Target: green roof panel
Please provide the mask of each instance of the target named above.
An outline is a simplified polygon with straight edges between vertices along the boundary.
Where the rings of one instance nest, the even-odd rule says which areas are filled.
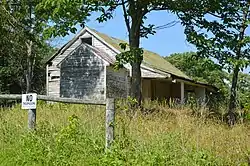
[[[169,63],[169,62],[159,55],[150,51],[146,50],[144,50],[143,59],[143,64],[154,69],[156,69],[176,76],[179,77],[187,79],[191,79],[188,76],[178,69],[173,65]],[[104,41],[112,46],[121,52],[125,51],[121,49],[119,45],[121,43],[127,43],[127,41],[121,40],[107,35],[99,32],[93,29],[91,29],[91,30],[104,40]]]

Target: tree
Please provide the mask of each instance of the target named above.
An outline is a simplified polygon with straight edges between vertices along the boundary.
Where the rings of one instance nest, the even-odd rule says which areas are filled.
[[[17,86],[16,86],[19,82],[18,77],[15,77],[20,74],[20,70],[16,70],[19,68],[21,60],[18,56],[16,57],[19,59],[19,63],[16,63],[16,62],[13,55],[19,55],[18,54],[22,55],[22,48],[23,46],[21,42],[23,35],[22,31],[13,18],[5,8],[0,3],[0,39],[1,37],[0,44],[0,93],[7,93],[15,91],[15,90],[21,88]]]
[[[232,126],[235,122],[236,117],[235,113],[237,88],[238,76],[239,72],[249,65],[249,58],[250,48],[249,50],[250,38],[246,34],[246,29],[249,25],[250,21],[250,13],[249,9],[250,3],[246,0],[222,0],[224,1],[207,0],[206,2],[198,3],[196,5],[180,8],[179,7],[178,15],[182,22],[185,27],[185,32],[188,41],[196,46],[198,51],[198,55],[215,58],[224,68],[232,72],[233,76],[232,79],[232,83],[230,91],[230,96],[228,108],[228,124]]]
[[[36,47],[43,47],[41,46],[43,43],[41,34],[43,25],[43,21],[38,18],[34,10],[36,6],[40,1],[38,0],[21,0],[17,1],[11,0],[9,1],[4,1],[1,3],[1,7],[5,10],[19,28],[21,31],[23,35],[22,37],[22,41],[25,45],[26,49],[26,55],[25,60],[26,58],[26,63],[23,63],[26,65],[26,69],[24,70],[25,74],[26,89],[25,92],[27,93],[31,91],[31,88],[32,80],[34,76],[34,68],[36,64],[36,51],[33,49]]]
[[[0,66],[0,93],[23,93],[27,91],[27,80],[29,84],[28,89],[32,89],[39,93],[44,92],[45,76],[45,64],[43,61],[44,57],[51,53],[54,50],[39,37],[36,37],[37,33],[30,34],[28,29],[26,26],[30,20],[26,13],[27,4],[22,1],[7,1],[9,2],[3,1],[0,4]],[[33,40],[32,47],[32,54],[27,55],[27,41]],[[28,68],[31,68],[30,73],[34,73],[31,79],[27,79]],[[33,26],[34,32],[39,31],[39,26]]]
[[[147,37],[154,34],[157,27],[151,24],[147,25],[145,24],[145,20],[147,20],[147,14],[153,11],[162,10],[173,10],[177,2],[170,0],[108,0],[104,1],[94,0],[76,1],[78,0],[69,1],[59,0],[61,1],[48,0],[44,0],[37,9],[41,13],[42,17],[55,23],[46,31],[49,36],[66,35],[68,31],[75,32],[76,30],[74,26],[77,24],[80,24],[84,26],[85,22],[90,14],[95,11],[100,12],[100,17],[96,18],[100,22],[106,21],[113,17],[115,10],[122,10],[124,14],[124,19],[126,26],[128,34],[129,40],[129,45],[121,42],[121,48],[128,51],[126,51],[117,56],[117,63],[116,63],[118,67],[126,63],[130,64],[132,68],[131,96],[137,100],[139,105],[141,101],[141,73],[140,66],[142,62],[143,58],[143,52],[140,46],[140,39],[143,37]],[[127,46],[129,47],[127,50]]]

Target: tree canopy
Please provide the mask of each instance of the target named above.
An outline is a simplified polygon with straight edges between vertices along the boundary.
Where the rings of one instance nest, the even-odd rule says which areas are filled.
[[[32,90],[38,93],[44,93],[45,81],[45,64],[43,60],[45,56],[48,56],[53,50],[36,32],[41,32],[41,29],[35,29],[38,26],[34,26],[33,35],[30,35],[28,26],[30,23],[27,14],[27,7],[28,1],[22,0],[24,1],[2,1],[0,4],[0,63],[0,93],[13,93],[17,94],[24,93],[27,88],[26,79],[27,69],[29,65],[27,59],[27,40],[33,40],[34,42],[32,48],[32,66],[33,77],[31,82],[31,86]]]
[[[215,1],[211,0],[205,3],[199,3],[184,10],[181,10],[177,13],[182,22],[185,27],[185,33],[189,42],[195,45],[198,51],[197,54],[202,56],[215,58],[219,63],[222,66],[232,72],[232,83],[230,93],[230,99],[228,109],[228,122],[231,126],[235,121],[235,114],[237,94],[237,85],[239,72],[248,66],[250,61],[250,46],[249,48],[250,41],[250,37],[246,34],[246,30],[250,23],[250,4],[248,0],[242,0],[238,1],[232,0]]]

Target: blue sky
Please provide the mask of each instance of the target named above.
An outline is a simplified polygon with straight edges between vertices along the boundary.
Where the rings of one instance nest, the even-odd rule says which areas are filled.
[[[194,47],[186,41],[183,28],[180,23],[172,27],[158,31],[154,36],[150,35],[148,39],[141,39],[141,47],[148,50],[155,52],[163,56],[167,56],[173,53],[179,53],[189,51],[195,51],[195,47]],[[128,36],[123,17],[121,10],[116,10],[116,12],[113,19],[108,21],[104,23],[98,23],[95,19],[96,15],[91,16],[90,20],[87,22],[87,26],[114,37],[127,40]],[[156,11],[158,12],[153,12],[147,15],[148,17],[147,23],[153,24],[157,26],[166,24],[172,21],[177,20],[176,16],[165,11]],[[63,38],[57,39],[52,42],[58,47],[65,43],[72,38],[76,34],[71,34]],[[80,27],[77,28],[80,30]]]
[[[186,41],[186,39],[183,26],[179,23],[175,25],[175,26],[161,30],[158,30],[155,35],[150,35],[147,39],[145,38],[141,40],[141,47],[148,50],[155,52],[162,56],[167,56],[173,53],[179,53],[191,51],[196,51],[195,47]],[[96,20],[97,14],[92,15],[87,23],[89,27],[113,37],[119,38],[124,40],[128,40],[128,35],[123,16],[122,10],[117,9],[114,15],[114,18],[104,23],[98,23]],[[147,15],[148,18],[146,24],[153,24],[157,26],[163,25],[168,23],[172,21],[177,21],[177,17],[173,14],[169,13],[165,11],[155,11],[157,12],[152,12]],[[75,34],[71,34],[63,38],[59,38],[52,40],[52,45],[59,47],[66,43],[72,38],[73,38]],[[247,34],[250,34],[250,27],[246,31]],[[78,32],[81,30],[81,26],[77,26]],[[249,67],[243,72],[249,72]]]

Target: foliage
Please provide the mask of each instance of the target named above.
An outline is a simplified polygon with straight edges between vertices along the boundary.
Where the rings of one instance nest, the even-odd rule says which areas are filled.
[[[28,92],[33,90],[32,87],[33,80],[35,76],[34,72],[39,64],[41,58],[37,57],[39,53],[39,49],[47,47],[44,40],[43,41],[42,33],[44,26],[43,20],[40,19],[34,9],[40,1],[36,0],[31,1],[27,0],[14,1],[2,1],[0,5],[2,9],[9,18],[7,18],[7,24],[11,19],[13,25],[17,27],[11,29],[10,33],[16,33],[18,37],[19,41],[19,47],[21,47],[21,51],[18,53],[22,53],[21,57],[23,62],[25,62],[21,64],[22,70],[24,76],[21,81],[25,84],[25,91]],[[20,88],[23,90],[24,86]]]
[[[157,106],[158,111],[144,115],[139,112],[133,112],[133,117],[127,115],[121,108],[116,111],[115,142],[110,150],[106,152],[104,148],[105,127],[105,108],[100,106],[58,104],[48,105],[44,102],[38,102],[37,119],[38,123],[36,131],[32,132],[27,131],[27,112],[20,109],[20,104],[10,109],[0,109],[0,165],[247,165],[250,145],[248,132],[249,124],[240,124],[230,129],[218,121],[214,120],[195,117],[190,115],[190,110],[184,109],[170,109],[162,103],[148,103],[148,109]]]
[[[241,107],[242,108],[248,109],[249,111],[250,105],[250,90],[249,92],[250,84],[250,75],[245,73],[239,73],[239,81],[237,86],[238,92],[238,100],[239,104]]]
[[[217,64],[213,61],[211,59],[197,56],[196,53],[192,52],[187,52],[185,53],[178,53],[172,54],[169,56],[165,57],[165,59],[182,71],[186,73],[188,75],[194,80],[204,82],[215,86],[219,89],[221,94],[222,94],[221,98],[224,102],[224,104],[226,104],[229,97],[229,88],[232,83],[231,82],[232,78],[232,74],[230,74],[224,70]],[[250,104],[249,99],[250,95],[249,92],[250,82],[250,78],[249,74],[244,73],[240,72],[239,75],[239,81],[237,87],[237,102],[241,109],[242,108],[249,109]],[[220,103],[221,105],[219,96],[216,96],[215,100],[213,101],[215,105]]]
[[[137,48],[129,47],[130,46],[126,43],[121,43],[119,44],[121,47],[125,52],[119,53],[121,54],[116,55],[116,58],[115,69],[119,69],[125,66],[122,65],[127,64],[131,64],[135,62],[141,63],[143,59],[143,49],[141,48]],[[130,48],[128,50],[127,46],[128,47]]]
[[[249,37],[246,33],[246,30],[250,23],[249,17],[250,13],[249,7],[250,7],[249,1],[245,0],[235,1],[237,0],[231,0],[217,1],[209,0],[205,3],[196,2],[198,3],[192,6],[184,7],[177,13],[182,22],[185,27],[185,32],[188,41],[196,46],[198,51],[198,55],[215,58],[224,68],[233,73],[232,81],[228,111],[229,123],[230,125],[234,124],[235,120],[234,112],[236,108],[237,89],[238,75],[240,70],[242,70],[248,66],[250,61],[249,57],[249,46],[250,42]]]
[[[249,62],[247,59],[249,56],[249,46],[250,42],[249,38],[246,34],[245,29],[249,26],[248,16],[249,4],[246,0],[238,1],[230,1],[221,1],[215,2],[211,1],[207,4],[202,4],[194,9],[189,9],[189,11],[185,11],[178,14],[182,22],[185,27],[185,32],[188,41],[196,46],[198,50],[198,54],[208,57],[212,57],[216,59],[222,66],[231,72],[235,65],[239,65],[241,69],[247,67]],[[196,14],[190,10],[197,10]],[[239,33],[242,28],[243,32]]]
[[[41,39],[42,38],[40,34],[42,29],[41,23],[34,18],[30,19],[28,17],[29,12],[28,1],[23,0],[18,2],[10,1],[1,1],[0,6],[0,35],[1,39],[0,44],[0,93],[24,93],[27,87],[26,78],[28,67],[32,65],[32,71],[33,75],[32,82],[32,91],[39,93],[44,93],[45,79],[45,67],[44,58],[51,54],[54,50],[46,42]],[[31,58],[32,64],[30,64],[28,60],[27,49],[27,41],[31,40],[34,42],[32,46],[32,54]],[[33,33],[30,33],[30,24],[32,24]],[[33,7],[37,1],[32,1]]]
[[[19,81],[16,75],[19,75],[21,71],[17,70],[19,65],[23,62],[20,57],[16,56],[18,63],[12,60],[12,56],[15,55],[22,54],[23,52],[22,48],[23,46],[21,43],[23,38],[23,34],[21,32],[20,34],[20,29],[16,26],[15,22],[9,14],[7,10],[0,5],[0,36],[1,37],[0,44],[0,67],[1,65],[0,72],[0,92],[7,92],[12,91],[13,88]],[[5,88],[8,87],[7,89]]]
[[[141,30],[141,37],[146,37],[150,34],[155,34],[155,25],[149,24],[148,26],[144,24],[147,18],[145,15],[150,12],[154,10],[160,10],[166,8],[167,4],[169,6],[171,1],[163,1],[165,0],[157,1],[137,1],[111,0],[104,1],[94,0],[76,1],[78,0],[69,1],[65,1],[61,0],[57,1],[49,0],[42,0],[36,8],[36,11],[44,21],[51,22],[45,30],[45,34],[49,35],[47,37],[65,36],[70,33],[68,32],[75,33],[76,31],[75,25],[79,24],[84,27],[89,16],[94,12],[98,12],[99,16],[95,19],[99,22],[104,22],[109,20],[113,18],[115,10],[124,8],[126,13],[125,17],[132,17],[132,15],[136,16],[136,7],[141,10],[146,9],[140,14],[141,16],[138,15],[138,25]],[[132,5],[130,9],[128,9],[129,5]]]
[[[25,92],[26,87],[25,80],[25,71],[27,66],[26,55],[23,51],[22,49],[17,47],[16,44],[24,44],[19,41],[17,40],[14,41],[12,49],[7,49],[4,53],[0,54],[0,93],[6,93],[19,94]],[[32,91],[42,94],[44,94],[45,90],[45,71],[46,67],[45,64],[44,59],[53,52],[54,52],[54,49],[46,44],[42,46],[34,48],[34,52],[36,55],[34,70],[34,75],[32,83]],[[3,48],[7,45],[2,45]],[[20,51],[18,50],[21,49]]]
[[[196,53],[194,52],[188,52],[184,53],[178,53],[172,54],[169,56],[165,57],[165,59],[182,71],[184,72],[194,80],[210,84],[215,86],[220,89],[220,91],[226,94],[229,88],[229,87],[230,86],[225,83],[229,78],[228,74],[226,71],[222,70],[222,67],[217,64],[213,61],[211,59],[207,58],[198,57]]]

